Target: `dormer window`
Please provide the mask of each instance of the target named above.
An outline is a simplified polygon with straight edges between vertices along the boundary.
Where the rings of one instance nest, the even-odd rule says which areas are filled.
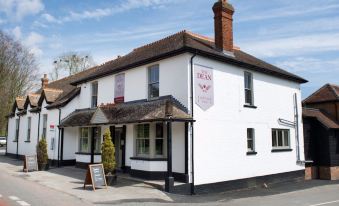
[[[159,97],[159,65],[154,65],[148,68],[148,99],[154,99]]]
[[[96,108],[97,106],[98,90],[98,82],[93,82],[91,85],[91,108]]]

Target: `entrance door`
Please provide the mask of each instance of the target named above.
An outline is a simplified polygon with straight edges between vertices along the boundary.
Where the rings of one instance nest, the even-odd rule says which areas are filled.
[[[116,164],[117,170],[123,170],[125,166],[125,160],[124,162],[125,154],[125,136],[124,127],[116,127],[112,126],[110,128],[112,136],[112,140],[115,146],[115,154]]]

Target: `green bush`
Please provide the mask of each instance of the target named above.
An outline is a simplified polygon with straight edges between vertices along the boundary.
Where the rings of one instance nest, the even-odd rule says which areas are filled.
[[[102,145],[102,156],[101,154],[102,161],[104,168],[106,174],[113,174],[115,171],[116,166],[115,153],[115,149],[114,145],[112,141],[111,134],[109,129],[106,129],[104,133],[104,141]]]
[[[46,164],[48,163],[48,159],[47,146],[46,138],[41,138],[41,140],[40,140],[38,145],[37,146],[37,160],[39,164]]]

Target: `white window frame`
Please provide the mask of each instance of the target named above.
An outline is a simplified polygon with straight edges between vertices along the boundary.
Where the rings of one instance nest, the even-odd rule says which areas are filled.
[[[246,133],[247,131],[247,152],[255,152],[255,129],[253,128],[247,128]],[[252,141],[252,148],[248,147],[250,146],[249,141]],[[249,131],[251,131],[252,136],[250,137],[249,133],[250,135]]]
[[[136,156],[141,157],[150,157],[151,147],[151,130],[151,125],[149,124],[137,124],[136,127],[136,148],[135,153],[136,151]],[[142,135],[139,131],[139,127],[143,127]],[[145,129],[147,126],[148,128],[148,135],[144,135],[146,134]],[[146,144],[148,141],[148,152],[146,149]],[[142,144],[143,148],[140,149],[139,145]]]
[[[254,88],[253,81],[253,73],[246,71],[244,73],[244,87],[245,101],[245,105],[248,105],[253,106],[254,104],[254,97],[253,86]],[[251,95],[250,102],[247,102],[247,98],[248,90],[250,95]],[[250,77],[250,82],[247,84],[248,77]],[[245,85],[250,85],[250,87],[248,87]]]
[[[42,138],[47,138],[47,129],[48,115],[47,114],[43,114],[43,125],[42,134]]]
[[[31,138],[31,119],[33,118],[29,117],[27,119],[27,137],[26,142],[30,142]]]
[[[91,108],[96,108],[98,104],[98,86],[99,86],[97,81],[93,82],[91,84]],[[96,85],[96,90],[94,93],[94,85]],[[95,101],[94,103],[94,99],[95,97]],[[97,94],[94,94],[95,93]]]
[[[95,127],[97,128],[92,128],[92,130],[96,129],[98,132],[97,136],[93,131],[94,145],[94,153],[101,153],[101,143],[102,145],[101,140],[101,127]]]
[[[288,129],[283,129],[273,128],[272,131],[272,149],[290,149],[291,147],[290,134],[290,130]],[[275,140],[276,145],[274,145],[274,138]],[[279,142],[283,143],[281,144],[283,145],[279,145]],[[279,132],[282,135],[280,136],[279,137]],[[279,141],[279,139],[281,136],[281,141]],[[288,141],[286,144],[286,140]],[[287,134],[287,138],[286,136]]]
[[[148,99],[150,99],[150,100],[159,98],[160,94],[160,68],[159,64],[155,64],[157,65],[153,65],[149,67],[148,68],[147,73],[148,71],[148,86],[147,91],[148,89]],[[157,69],[158,71],[158,79],[154,81],[151,80],[151,72],[153,69]],[[158,85],[158,96],[151,96],[151,89],[153,85]]]
[[[90,137],[90,128],[88,127],[81,127],[79,130],[79,147],[78,152],[81,153],[90,153],[91,146]],[[87,148],[88,146],[87,150],[84,150],[83,145],[83,140],[86,139],[87,139]],[[83,130],[87,130],[87,137],[85,136],[84,135]]]

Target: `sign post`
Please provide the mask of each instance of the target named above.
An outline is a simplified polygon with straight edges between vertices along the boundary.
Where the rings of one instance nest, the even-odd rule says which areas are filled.
[[[25,172],[36,171],[38,170],[37,157],[36,155],[26,155],[24,159],[24,163],[23,170]]]
[[[95,191],[95,188],[99,187],[103,187],[104,186],[107,190],[107,185],[105,176],[103,164],[92,164],[94,165],[89,165],[87,170],[85,182],[84,180],[84,190],[87,184],[88,185],[92,185],[93,190]]]

